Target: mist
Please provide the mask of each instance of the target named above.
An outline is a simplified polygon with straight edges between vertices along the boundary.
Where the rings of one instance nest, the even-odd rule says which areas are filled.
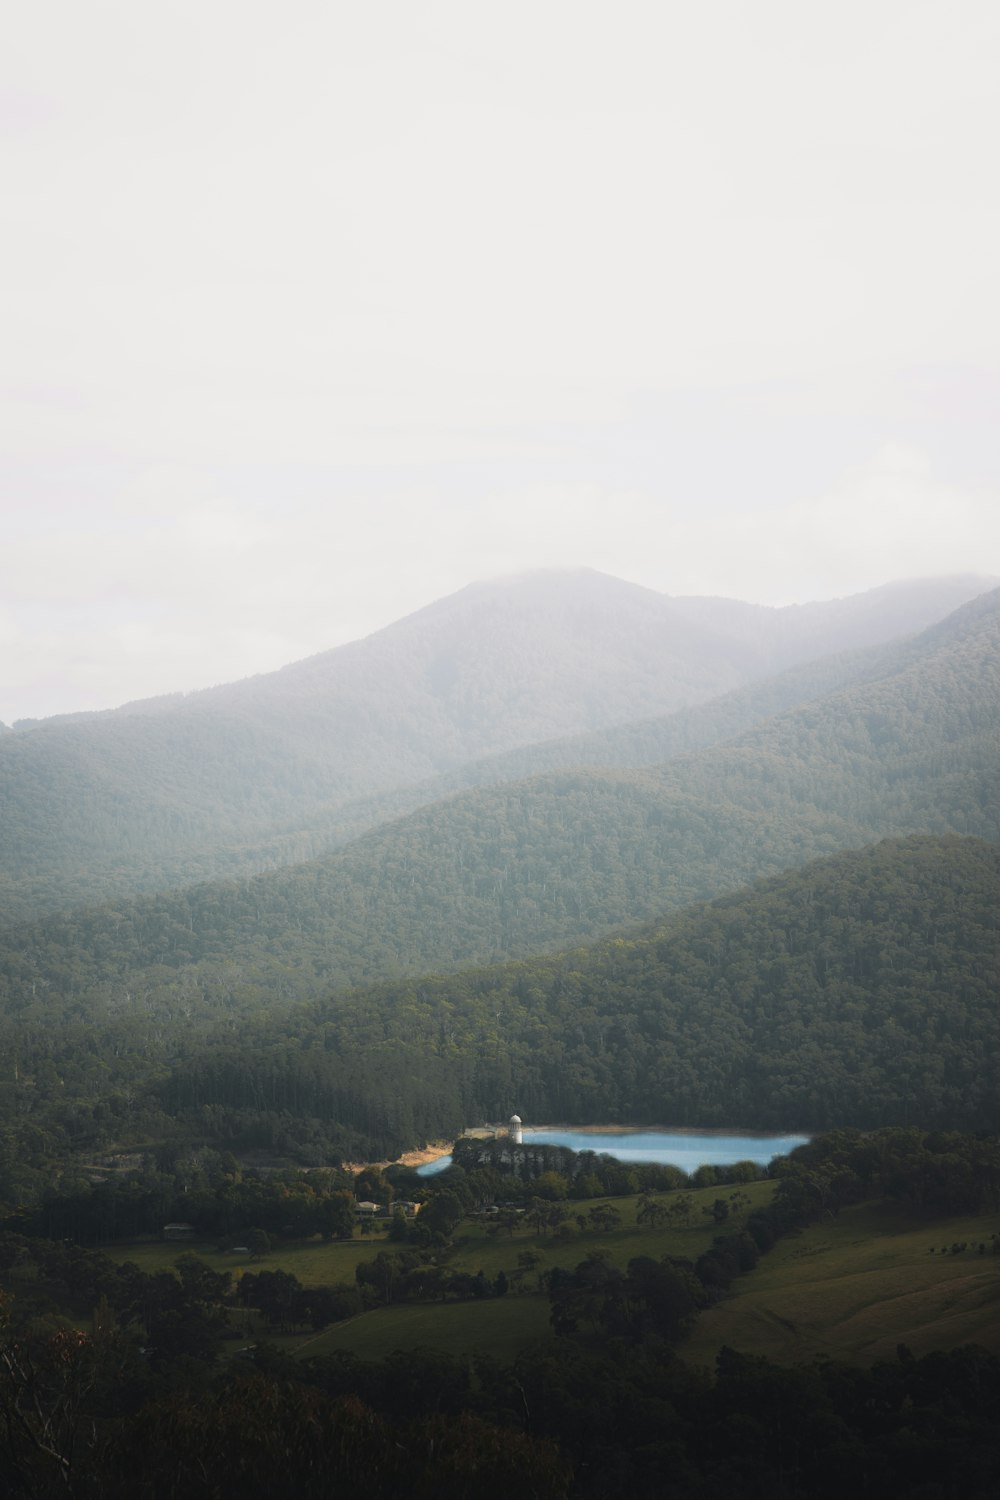
[[[841,596],[898,578],[999,569],[997,214],[984,192],[1000,123],[994,80],[1000,18],[991,4],[847,4],[826,15],[784,2],[745,6],[511,4],[495,15],[459,4],[381,6],[376,16],[305,4],[291,21],[269,4],[143,8],[42,1],[10,25],[0,90],[8,151],[3,213],[8,295],[3,351],[4,546],[0,555],[0,719],[69,711],[236,679],[360,637],[476,578],[540,567],[590,566],[671,595],[702,593],[776,604]]]

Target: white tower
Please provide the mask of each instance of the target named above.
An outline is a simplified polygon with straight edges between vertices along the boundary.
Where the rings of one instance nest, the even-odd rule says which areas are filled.
[[[522,1121],[520,1116],[513,1114],[508,1123],[508,1132],[509,1138],[513,1144],[522,1144]]]

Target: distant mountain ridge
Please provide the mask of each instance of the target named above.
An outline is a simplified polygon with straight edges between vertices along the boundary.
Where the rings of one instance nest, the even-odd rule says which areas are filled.
[[[829,853],[863,846],[878,838],[918,833],[971,835],[1000,844],[1000,593],[998,589],[894,648],[862,655],[862,680],[837,681],[845,665],[828,670],[828,689],[723,741],[647,769],[574,768],[460,793],[369,833],[335,855],[249,881],[217,883],[48,920],[8,934],[0,951],[9,1002],[24,1006],[38,979],[62,986],[70,973],[75,994],[200,995],[206,1004],[273,1004],[393,976],[451,969],[578,943],[732,890]]]
[[[895,585],[850,599],[782,611],[710,600],[673,600],[605,575],[585,571],[531,575],[471,586],[369,637],[267,675],[182,697],[150,700],[105,713],[47,721],[0,736],[0,923],[25,920],[48,911],[297,862],[347,837],[358,802],[356,831],[396,812],[411,790],[503,753],[600,731],[701,703],[789,665],[926,626],[983,589],[988,580],[965,577]]]

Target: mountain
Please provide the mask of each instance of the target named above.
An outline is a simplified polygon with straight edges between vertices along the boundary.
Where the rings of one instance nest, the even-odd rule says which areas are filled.
[[[72,994],[96,1013],[141,995],[148,1014],[182,1003],[236,1014],[258,1004],[279,1005],[383,977],[450,969],[582,941],[713,896],[820,856],[889,835],[950,832],[1000,841],[1000,589],[973,601],[922,634],[864,662],[863,679],[773,716],[723,743],[644,770],[577,768],[460,793],[371,832],[325,859],[245,881],[212,884],[57,917],[7,933],[0,951],[5,1006],[43,1015],[48,994]]]
[[[525,1118],[579,1123],[682,1120],[691,1125],[807,1129],[895,1124],[984,1129],[1000,1125],[1000,1016],[995,989],[1000,963],[1000,849],[975,839],[911,837],[833,856],[606,944],[449,977],[386,985],[298,1011],[291,1029],[284,1017],[263,1016],[237,1041],[229,1029],[186,1049],[163,1093],[171,1109],[244,1109],[270,1089],[273,1109],[289,1109],[296,1088],[299,1112],[364,1128],[363,1109],[377,1099],[406,1139],[460,1128],[463,1121],[506,1117],[515,1105]],[[356,1114],[343,1119],[348,1097]]]
[[[766,648],[775,667],[842,650],[859,649],[878,641],[894,640],[923,630],[934,618],[943,618],[970,599],[1000,584],[1000,579],[977,579],[970,574],[911,582],[894,582],[856,596],[773,609],[731,600],[694,597],[673,598],[673,607],[692,623],[709,625],[716,633]]]
[[[997,1005],[1000,850],[978,839],[917,836],[841,853],[598,944],[445,976],[418,975],[298,1005],[277,1006],[264,986],[255,1008],[241,1009],[236,975],[225,994],[209,970],[191,971],[170,995],[158,994],[152,972],[95,994],[66,954],[50,986],[42,972],[0,1009],[0,1202],[39,1201],[52,1189],[54,1140],[84,1163],[109,1150],[147,1149],[150,1141],[240,1151],[264,1148],[313,1166],[351,1152],[372,1160],[430,1138],[453,1136],[473,1120],[506,1118],[514,1108],[531,1122],[637,1122],[784,1129],[920,1124],[924,1128],[990,1130],[1000,1125],[1000,1012]]]
[[[75,905],[295,864],[447,789],[432,783],[499,753],[616,726],[702,702],[810,657],[877,642],[928,623],[982,590],[988,580],[967,577],[902,584],[845,600],[774,611],[723,600],[674,600],[595,572],[535,574],[471,586],[367,638],[261,677],[197,693],[130,704],[116,711],[20,724],[0,738],[0,922],[14,922]]]

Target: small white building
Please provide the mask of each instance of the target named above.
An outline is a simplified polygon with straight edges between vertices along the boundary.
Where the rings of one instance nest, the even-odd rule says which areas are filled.
[[[187,1222],[174,1221],[163,1225],[162,1232],[164,1239],[171,1240],[182,1240],[195,1238],[195,1226]]]
[[[519,1115],[513,1113],[508,1123],[508,1133],[511,1143],[520,1145],[523,1141],[522,1126],[523,1122]]]

